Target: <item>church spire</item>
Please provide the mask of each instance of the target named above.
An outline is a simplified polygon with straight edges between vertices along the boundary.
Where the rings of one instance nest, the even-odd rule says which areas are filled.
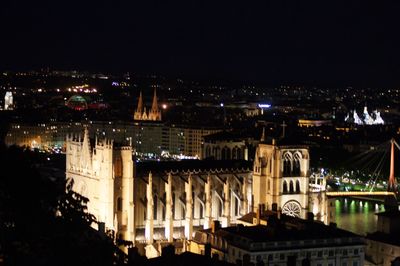
[[[156,92],[156,89],[154,89],[154,93],[152,105],[151,111],[152,113],[156,113],[159,112],[158,108],[158,104]]]
[[[91,148],[90,143],[89,130],[87,126],[85,126],[84,129],[84,135],[81,148],[82,157],[81,158],[81,169],[83,169],[85,171],[89,171],[91,168]]]
[[[152,106],[149,112],[147,114],[146,108],[143,104],[142,92],[140,92],[140,95],[138,100],[138,104],[134,114],[134,120],[144,120],[161,121],[161,112],[158,107],[158,104],[156,90],[155,88],[152,104]]]
[[[156,121],[160,121],[161,119],[161,113],[159,109],[158,108],[158,102],[157,98],[156,89],[154,89],[154,94],[152,104],[151,110],[150,110],[148,118],[150,120]]]
[[[134,114],[134,120],[141,120],[142,118],[143,106],[142,91],[140,91],[139,99],[138,100],[138,104],[136,110]]]
[[[141,113],[143,109],[143,102],[142,95],[142,91],[140,91],[139,100],[138,98],[137,112],[140,112]]]

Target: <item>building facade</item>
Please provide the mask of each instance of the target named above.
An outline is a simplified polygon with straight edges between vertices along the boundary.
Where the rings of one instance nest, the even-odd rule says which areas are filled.
[[[277,204],[277,208],[284,214],[305,219],[307,212],[312,211],[317,218],[325,223],[329,223],[329,203],[325,193],[325,185],[323,181],[317,184],[310,181],[310,157],[308,147],[296,145],[278,145],[273,138],[268,145],[266,142],[258,144],[254,161],[253,172],[253,190],[254,206],[258,206],[261,204],[270,210],[273,204]],[[311,183],[313,188],[309,188]]]
[[[270,217],[268,225],[244,226],[240,225],[224,228],[218,226],[214,226],[210,229],[197,231],[189,246],[191,252],[202,254],[209,254],[222,260],[239,265],[290,265],[306,265],[329,266],[339,265],[344,266],[359,266],[364,265],[365,246],[364,239],[359,236],[332,226],[328,226],[314,221],[298,219],[285,216],[278,217]]]
[[[87,126],[89,129],[89,134],[91,138],[97,137],[102,138],[106,137],[120,143],[131,141],[135,153],[146,158],[159,158],[160,156],[173,157],[183,157],[200,158],[202,150],[203,136],[223,130],[219,128],[209,128],[181,125],[169,125],[155,121],[124,122],[120,121],[90,121],[85,123],[79,122],[54,122],[33,124],[15,123],[11,124],[10,128],[6,135],[5,142],[8,145],[24,146],[46,150],[65,147],[65,142],[67,134],[74,134],[78,135],[82,130],[82,126]]]
[[[132,159],[132,149],[130,145],[117,147],[113,142],[105,139],[101,140],[95,140],[94,145],[90,143],[89,134],[87,128],[83,137],[77,136],[68,136],[66,143],[66,178],[74,180],[74,190],[90,199],[87,210],[95,216],[99,222],[104,222],[107,228],[116,231],[121,238],[132,241],[151,243],[155,240],[167,241],[171,242],[175,239],[191,239],[194,228],[209,228],[213,220],[219,220],[224,226],[228,226],[237,219],[252,209],[251,185],[251,166],[245,161],[228,162],[224,164],[212,161],[154,162],[134,163]]]

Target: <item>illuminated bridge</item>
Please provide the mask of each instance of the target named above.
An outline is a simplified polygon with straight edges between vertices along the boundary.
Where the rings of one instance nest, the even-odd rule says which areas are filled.
[[[391,196],[394,197],[395,200],[399,194],[398,195],[397,183],[394,172],[394,151],[395,145],[400,151],[400,145],[393,139],[390,141],[391,145],[390,170],[390,171],[388,183],[388,191],[372,191],[372,189],[369,191],[344,191],[326,192],[326,195],[332,197],[380,197],[385,196],[383,197],[387,198]]]
[[[326,192],[327,197],[328,196],[335,197],[349,197],[356,196],[354,197],[361,196],[396,196],[396,192],[382,191],[371,192],[367,191],[336,191],[334,192]]]

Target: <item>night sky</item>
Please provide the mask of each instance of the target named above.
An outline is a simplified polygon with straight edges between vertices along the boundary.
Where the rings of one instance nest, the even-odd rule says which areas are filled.
[[[101,71],[152,73],[203,80],[222,80],[263,83],[298,83],[334,86],[338,85],[369,86],[400,86],[400,1],[353,1],[287,1],[283,0],[247,1],[184,1],[169,3],[161,1],[65,1],[2,0],[0,4],[0,69],[23,69],[47,67],[61,69],[75,69]]]

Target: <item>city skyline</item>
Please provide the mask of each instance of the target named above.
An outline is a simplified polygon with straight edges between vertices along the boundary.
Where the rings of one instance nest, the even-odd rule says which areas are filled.
[[[400,58],[400,54],[397,50],[400,40],[396,33],[398,4],[363,2],[350,1],[345,4],[308,2],[300,3],[295,1],[254,3],[242,6],[233,3],[189,2],[183,4],[150,2],[144,3],[96,3],[89,1],[78,3],[62,1],[57,3],[46,1],[32,3],[24,1],[4,3],[0,11],[0,21],[4,28],[0,54],[2,58],[0,69],[26,69],[48,67],[52,68],[118,72],[131,71],[141,73],[152,73],[201,80],[223,80],[237,82],[254,82],[263,84],[288,82],[318,85],[379,87],[384,86],[396,87],[399,82],[399,69],[396,63]]]

